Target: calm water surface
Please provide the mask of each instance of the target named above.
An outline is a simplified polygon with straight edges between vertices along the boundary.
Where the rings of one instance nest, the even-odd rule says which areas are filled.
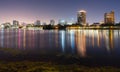
[[[0,30],[0,48],[9,48],[26,50],[39,51],[41,52],[42,51],[46,52],[48,55],[52,53],[54,55],[59,54],[72,55],[76,55],[80,57],[98,56],[115,56],[119,57],[120,55],[120,30],[58,30],[60,31],[56,30],[22,30],[18,29],[20,30]]]

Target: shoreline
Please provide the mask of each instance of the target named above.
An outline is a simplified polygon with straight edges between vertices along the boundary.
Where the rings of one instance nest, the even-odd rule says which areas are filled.
[[[76,72],[82,72],[80,71],[85,72],[92,72],[90,71],[95,72],[102,72],[100,71],[104,72],[108,71],[112,72],[111,71],[113,72],[120,71],[120,66],[108,65],[102,65],[98,66],[97,62],[99,62],[100,65],[101,63],[101,62],[95,60],[85,59],[79,59],[81,60],[85,60],[83,61],[79,61],[79,63],[68,63],[68,60],[72,60],[70,59],[66,59],[64,62],[64,60],[60,58],[58,59],[63,61],[57,62],[57,60],[52,61],[52,60],[43,61],[45,60],[48,58],[46,58],[42,61],[43,60],[39,61],[41,60],[28,60],[12,61],[7,61],[3,60],[2,62],[0,59],[0,72],[19,72],[17,71],[24,72],[32,72],[30,71],[35,72],[47,72],[45,71],[50,72],[62,72],[60,71],[65,72],[71,72],[69,71]],[[95,66],[92,66],[94,61],[95,65],[94,63]],[[118,61],[119,63],[120,58]],[[104,63],[107,62],[106,60]],[[115,64],[119,65],[118,63]],[[87,65],[86,64],[89,64],[89,66]],[[83,62],[84,64],[82,64]]]
[[[90,67],[79,65],[73,64],[65,65],[55,64],[51,62],[36,62],[25,61],[21,62],[8,62],[10,63],[4,62],[0,62],[0,72],[109,72],[107,71],[112,72],[116,72],[120,71],[120,69],[117,67],[106,66],[100,67]]]
[[[37,62],[51,62],[59,65],[60,64],[65,65],[74,64],[90,67],[98,67],[109,66],[116,67],[120,67],[120,61],[119,63],[120,59],[119,56],[114,57],[110,56],[109,57],[103,56],[95,57],[97,56],[93,57],[87,57],[89,56],[84,57],[80,57],[76,55],[67,55],[56,53],[57,54],[42,53],[41,51],[33,52],[24,50],[20,50],[12,49],[4,48],[6,49],[0,49],[0,61],[9,62],[20,62],[24,61]]]

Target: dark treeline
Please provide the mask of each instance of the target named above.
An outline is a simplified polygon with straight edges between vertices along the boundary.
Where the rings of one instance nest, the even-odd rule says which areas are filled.
[[[119,28],[120,24],[120,23],[115,23],[117,24],[107,24],[95,25],[87,25],[85,26],[78,24],[66,25],[68,24],[64,25],[59,24],[57,25],[49,25],[51,24],[47,25],[43,25],[43,29],[66,29],[68,27],[97,27],[95,26],[104,27],[109,27],[114,26],[112,27],[116,26],[114,27],[118,26]]]

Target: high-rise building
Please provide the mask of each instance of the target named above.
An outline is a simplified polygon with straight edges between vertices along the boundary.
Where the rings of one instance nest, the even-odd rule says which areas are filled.
[[[44,21],[42,25],[47,25],[46,21],[45,23]]]
[[[50,23],[51,25],[55,25],[55,21],[54,20],[50,20]]]
[[[59,22],[59,24],[64,25],[68,24],[67,23],[67,21],[63,19],[60,19]]]
[[[107,24],[114,24],[115,22],[115,20],[114,11],[109,12],[111,13],[105,13],[104,16],[104,23]]]
[[[75,22],[74,18],[71,18],[67,20],[67,24],[70,25],[75,24]]]
[[[86,25],[86,11],[85,10],[81,10],[80,11],[79,10],[77,15],[78,23],[78,24],[82,25]]]
[[[41,24],[40,20],[36,20],[35,25],[41,25]]]
[[[15,20],[13,20],[13,25],[15,26],[19,26],[19,21]]]

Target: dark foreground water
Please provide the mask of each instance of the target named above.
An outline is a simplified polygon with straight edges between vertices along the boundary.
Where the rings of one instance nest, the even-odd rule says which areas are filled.
[[[49,55],[50,54],[54,55],[59,54],[69,55],[73,55],[81,57],[120,57],[120,30],[58,30],[60,31],[56,30],[0,30],[0,48],[7,48],[21,50],[31,50],[31,52],[43,52]]]

